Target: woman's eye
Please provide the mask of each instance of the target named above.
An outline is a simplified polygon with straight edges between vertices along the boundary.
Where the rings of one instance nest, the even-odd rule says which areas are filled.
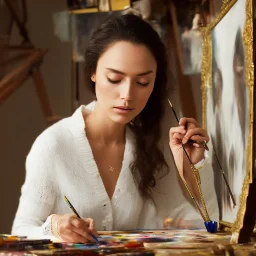
[[[149,82],[145,83],[138,82],[139,85],[145,86],[149,85]]]
[[[110,83],[116,84],[120,82],[122,80],[113,80],[109,78],[107,78]]]

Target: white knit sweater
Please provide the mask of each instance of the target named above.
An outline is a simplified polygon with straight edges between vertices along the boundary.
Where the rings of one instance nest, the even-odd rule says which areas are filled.
[[[95,221],[97,230],[124,230],[140,228],[163,228],[163,218],[169,216],[174,219],[201,220],[201,218],[192,205],[185,199],[177,179],[177,175],[169,149],[165,150],[166,158],[171,169],[169,174],[157,182],[157,190],[154,194],[156,208],[149,202],[144,203],[140,196],[136,185],[129,169],[129,165],[133,159],[133,134],[126,128],[126,142],[123,163],[113,196],[111,201],[106,191],[93,156],[85,131],[85,127],[82,110],[86,106],[81,106],[73,115],[60,121],[44,131],[36,140],[27,158],[26,165],[26,178],[23,186],[18,208],[12,229],[12,234],[25,235],[32,237],[40,237],[48,224],[44,223],[50,214],[65,214],[71,212],[64,199],[65,194],[82,217],[92,217]],[[218,208],[213,183],[214,183],[212,169],[201,171],[201,177],[209,212],[213,220],[218,220]],[[207,169],[207,163],[202,169]]]

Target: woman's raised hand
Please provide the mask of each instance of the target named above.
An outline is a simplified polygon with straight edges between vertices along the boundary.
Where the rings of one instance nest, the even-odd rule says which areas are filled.
[[[185,118],[185,117],[180,119],[179,126],[170,128],[169,138],[170,136],[169,144],[173,154],[176,164],[180,165],[178,164],[181,160],[183,164],[183,153],[182,144],[183,144],[193,164],[197,163],[204,158],[204,148],[199,142],[209,142],[209,137],[207,133],[199,124],[195,119],[191,118]],[[196,141],[193,143],[187,143],[191,141],[191,140]]]

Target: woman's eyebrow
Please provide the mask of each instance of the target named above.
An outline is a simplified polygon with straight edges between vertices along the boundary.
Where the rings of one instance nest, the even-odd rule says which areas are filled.
[[[108,70],[118,74],[125,75],[125,73],[121,71],[111,68],[105,68]],[[147,75],[153,73],[153,72],[154,71],[150,70],[139,74],[136,75],[138,76],[142,76]]]

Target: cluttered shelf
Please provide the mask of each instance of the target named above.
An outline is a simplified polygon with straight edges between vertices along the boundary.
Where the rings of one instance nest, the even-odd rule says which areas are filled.
[[[82,14],[91,13],[95,13],[99,12],[98,8],[87,8],[83,9],[71,10],[67,11],[70,13],[68,14]]]
[[[69,0],[71,1],[67,1],[67,3],[68,9],[70,14],[82,14],[91,13],[104,12],[115,11],[119,11],[127,9],[131,7],[131,2],[133,1],[127,0],[113,0],[97,1],[91,0],[75,1]]]

